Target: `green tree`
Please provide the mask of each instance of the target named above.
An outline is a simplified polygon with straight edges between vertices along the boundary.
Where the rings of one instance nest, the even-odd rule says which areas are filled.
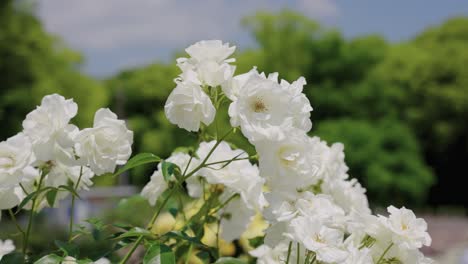
[[[0,4],[0,55],[0,95],[0,120],[5,125],[0,135],[3,139],[13,134],[21,128],[21,122],[27,113],[33,109],[45,94],[58,93],[66,97],[73,97],[80,107],[79,114],[75,120],[78,125],[91,125],[94,111],[106,105],[108,96],[107,90],[98,82],[80,73],[78,68],[83,59],[79,54],[69,49],[57,38],[45,32],[39,20],[33,15],[31,7],[24,4],[20,1],[6,0]]]
[[[400,205],[407,204],[421,206],[427,197],[429,188],[434,182],[434,176],[423,160],[417,139],[413,135],[411,130],[396,120],[385,120],[373,123],[366,120],[341,119],[324,121],[316,131],[319,136],[329,142],[343,142],[345,147],[346,161],[350,169],[350,175],[359,179],[368,189],[368,193],[371,203],[385,205],[389,203],[389,198],[392,197],[392,204]]]

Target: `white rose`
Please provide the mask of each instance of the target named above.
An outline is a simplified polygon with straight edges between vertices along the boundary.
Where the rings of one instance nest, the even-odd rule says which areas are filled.
[[[336,203],[348,213],[349,213],[353,210],[363,213],[369,214],[371,211],[369,207],[368,200],[366,194],[366,190],[355,178],[348,180],[335,179],[337,180],[325,180],[321,186],[323,193],[331,195]]]
[[[288,133],[288,136],[278,141],[263,140],[256,142],[255,146],[259,156],[260,175],[266,179],[266,183],[271,192],[275,192],[279,195],[282,195],[285,199],[292,200],[296,199],[300,192],[306,190],[312,185],[316,184],[320,180],[319,173],[322,169],[323,163],[323,145],[318,138],[309,138],[303,131],[297,130],[293,130]]]
[[[213,121],[216,114],[216,110],[208,96],[203,91],[200,85],[192,81],[186,80],[188,81],[178,82],[176,87],[169,96],[164,107],[166,116],[170,122],[188,131],[198,131],[200,127],[201,122],[209,126]]]
[[[292,127],[307,132],[311,129],[310,112],[312,109],[308,100],[302,92],[302,86],[306,83],[302,77],[292,84],[282,81],[280,85],[277,80],[277,74],[270,74],[267,79],[264,74],[259,74],[254,71],[239,91],[236,99],[230,104],[228,113],[231,118],[231,125],[234,127],[240,126],[243,134],[252,142],[265,139],[276,140],[280,140],[287,136],[286,130]]]
[[[162,171],[158,170],[157,170],[155,171],[154,171],[149,182],[145,185],[141,192],[141,196],[148,200],[149,204],[153,206],[155,205],[157,200],[160,196],[168,187],[168,185],[163,176]]]
[[[416,218],[415,214],[410,210],[403,207],[399,209],[393,206],[386,208],[390,214],[388,217],[380,216],[379,217],[380,222],[389,230],[391,231],[393,244],[394,243],[401,247],[409,249],[415,249],[420,248],[424,245],[425,246],[430,246],[431,242],[431,238],[427,231],[427,224],[424,219],[420,218]]]
[[[18,134],[5,140],[7,141],[0,142],[0,188],[10,188],[18,185],[24,177],[31,178],[36,176],[37,172],[31,165],[34,160],[34,156],[32,150],[31,140],[22,133]]]
[[[250,251],[249,254],[257,258],[257,264],[281,264],[285,263],[287,257],[288,249],[288,245],[285,243],[279,243],[276,247],[272,248],[266,245],[262,245],[254,250]],[[290,263],[295,263],[297,258],[295,256],[296,252],[291,250],[293,257],[290,256]]]
[[[79,129],[75,126],[68,123],[77,113],[78,105],[71,99],[66,100],[64,97],[57,94],[53,94],[44,97],[40,106],[28,114],[23,122],[24,133],[31,139],[36,157],[40,161],[59,160],[66,163],[74,162],[73,147],[74,143],[72,139]]]
[[[344,261],[348,254],[343,248],[343,240],[344,234],[342,231],[328,227],[316,219],[301,216],[294,219],[290,222],[290,230],[286,235],[292,239],[304,245],[309,250],[315,252],[318,260],[321,261],[333,263]]]
[[[0,210],[9,209],[10,209],[20,204],[20,203],[24,198],[26,196],[20,186],[12,188],[0,188]]]
[[[242,234],[246,231],[250,223],[251,223],[256,212],[255,210],[249,208],[250,206],[245,204],[241,198],[234,198],[221,210],[220,214],[224,215],[220,223],[221,232],[220,234],[222,239],[229,242],[240,238]],[[222,195],[225,197],[228,195]],[[223,201],[227,199],[226,197]]]
[[[6,255],[14,251],[15,249],[15,247],[12,240],[6,240],[4,241],[0,240],[0,260]]]
[[[54,163],[49,172],[45,177],[43,181],[43,187],[54,187],[56,188],[63,185],[67,185],[71,182],[77,191],[84,190],[89,190],[89,187],[93,185],[92,179],[94,174],[88,167],[84,166],[68,166],[61,163],[57,162]],[[62,190],[57,193],[54,204],[54,207],[58,207],[60,201],[66,198],[70,193],[67,191]],[[36,210],[40,210],[45,207],[49,206],[48,202],[45,198],[45,192],[41,197],[42,199],[38,205],[36,205]],[[34,190],[34,186],[31,184],[27,185],[30,189],[32,192]],[[31,202],[26,208],[30,208]],[[80,179],[78,186],[77,185],[78,179]]]
[[[219,40],[209,40],[207,41],[201,41],[194,44],[187,48],[186,52],[192,57],[188,58],[181,58],[177,59],[177,64],[183,72],[189,71],[193,71],[197,73],[197,79],[204,85],[208,85],[214,87],[218,86],[231,79],[236,68],[228,63],[236,61],[233,59],[227,59],[235,50],[235,46],[229,47],[229,44],[224,44]]]
[[[88,128],[80,131],[76,138],[76,143],[75,147],[76,153],[82,163],[88,165],[95,174],[99,175],[110,172],[114,172],[117,165],[121,165],[125,164],[130,156],[132,151],[131,147],[133,142],[133,132],[128,130],[124,121],[118,119],[114,113],[108,109],[99,109],[95,115],[93,128]]]
[[[232,150],[228,143],[223,141],[217,147],[207,161],[208,164],[223,161],[227,161],[235,158],[244,160],[237,160],[230,162],[217,163],[201,169],[197,174],[205,178],[208,183],[213,184],[222,184],[229,188],[230,191],[240,194],[246,205],[250,208],[262,209],[267,204],[262,192],[262,188],[265,180],[260,177],[257,166],[253,165],[247,160],[248,156],[245,151],[238,149]],[[210,142],[202,142],[196,153],[200,160],[204,160],[205,158],[216,143],[214,140]]]
[[[142,190],[141,195],[148,200],[151,205],[154,206],[157,200],[164,191],[168,188],[168,184],[164,178],[162,172],[162,163],[158,163],[158,168],[152,175],[150,180],[147,184]],[[172,163],[176,165],[180,168],[182,173],[187,169],[187,172],[189,172],[195,167],[198,162],[196,158],[192,158],[190,162],[190,155],[181,152],[177,152],[172,154],[166,161]],[[196,194],[201,193],[193,183],[189,184],[187,181],[187,187],[192,197]],[[188,179],[196,178],[192,177]]]

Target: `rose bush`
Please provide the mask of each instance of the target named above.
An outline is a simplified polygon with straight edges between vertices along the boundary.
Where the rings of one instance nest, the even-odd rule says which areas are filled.
[[[79,110],[74,101],[55,94],[44,97],[40,106],[27,115],[23,125],[24,131],[0,144],[0,209],[7,210],[14,221],[16,212],[29,210],[29,220],[26,227],[16,226],[23,239],[21,252],[11,253],[15,248],[10,241],[0,243],[0,257],[4,255],[4,261],[19,260],[30,263],[108,263],[106,259],[89,259],[71,249],[76,238],[88,234],[85,227],[75,227],[71,217],[68,242],[57,243],[61,252],[38,257],[28,247],[35,213],[47,206],[53,207],[70,193],[73,205],[78,191],[88,189],[93,183],[93,177],[103,175],[118,175],[143,164],[158,163],[157,168],[140,194],[157,208],[145,227],[116,225],[108,228],[112,234],[108,241],[115,246],[113,251],[123,248],[120,263],[126,264],[139,246],[146,248],[143,263],[243,263],[306,263],[388,264],[392,263],[427,264],[433,262],[419,251],[421,247],[430,245],[431,241],[425,221],[406,208],[388,207],[388,216],[374,216],[370,210],[364,188],[350,176],[344,158],[344,146],[339,143],[329,145],[319,138],[306,135],[313,128],[310,118],[311,104],[302,91],[305,81],[302,77],[291,83],[278,79],[278,73],[260,73],[254,68],[249,72],[235,76],[232,55],[236,48],[217,40],[199,42],[186,49],[190,57],[176,60],[181,73],[175,80],[176,86],[166,101],[165,112],[169,121],[183,129],[196,133],[199,139],[198,145],[177,150],[165,160],[149,153],[139,154],[130,159],[134,133],[110,109],[100,109],[96,112],[93,127],[81,129],[69,123]],[[237,240],[244,241],[248,232],[255,234],[244,247],[246,251],[236,259],[223,257],[222,245]],[[257,155],[249,155],[229,142],[229,135],[241,132],[256,149]],[[228,112],[232,127],[226,130],[217,127],[217,111],[222,103],[230,103]],[[164,216],[173,224],[163,230],[155,226]],[[264,223],[252,232],[253,221]]]

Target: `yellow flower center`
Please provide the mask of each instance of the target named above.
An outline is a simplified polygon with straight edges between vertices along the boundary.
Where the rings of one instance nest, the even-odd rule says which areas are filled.
[[[265,104],[261,98],[255,98],[257,99],[253,102],[252,107],[253,111],[257,113],[263,113],[267,111],[268,111],[268,109]]]

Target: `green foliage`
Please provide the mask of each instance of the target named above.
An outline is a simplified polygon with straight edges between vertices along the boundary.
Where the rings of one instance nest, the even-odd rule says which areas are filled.
[[[77,69],[82,60],[79,54],[67,48],[60,40],[44,31],[40,22],[32,13],[29,8],[16,4],[14,0],[2,1],[0,8],[0,55],[0,84],[1,98],[0,103],[0,121],[5,125],[0,135],[4,139],[20,129],[21,122],[34,105],[39,104],[42,97],[47,94],[58,93],[66,97],[74,97],[80,108],[80,114],[75,121],[78,125],[91,125],[95,110],[106,105],[108,97],[108,92],[100,83],[80,73]]]
[[[419,205],[427,196],[429,187],[433,184],[434,177],[430,169],[424,162],[416,139],[408,128],[394,120],[385,120],[373,123],[365,121],[346,119],[339,120],[329,120],[322,122],[316,132],[320,137],[330,142],[343,142],[345,147],[346,161],[350,168],[350,175],[359,179],[366,186],[372,203],[384,205],[388,203],[388,198],[392,196],[392,202],[398,205],[408,204]]]

